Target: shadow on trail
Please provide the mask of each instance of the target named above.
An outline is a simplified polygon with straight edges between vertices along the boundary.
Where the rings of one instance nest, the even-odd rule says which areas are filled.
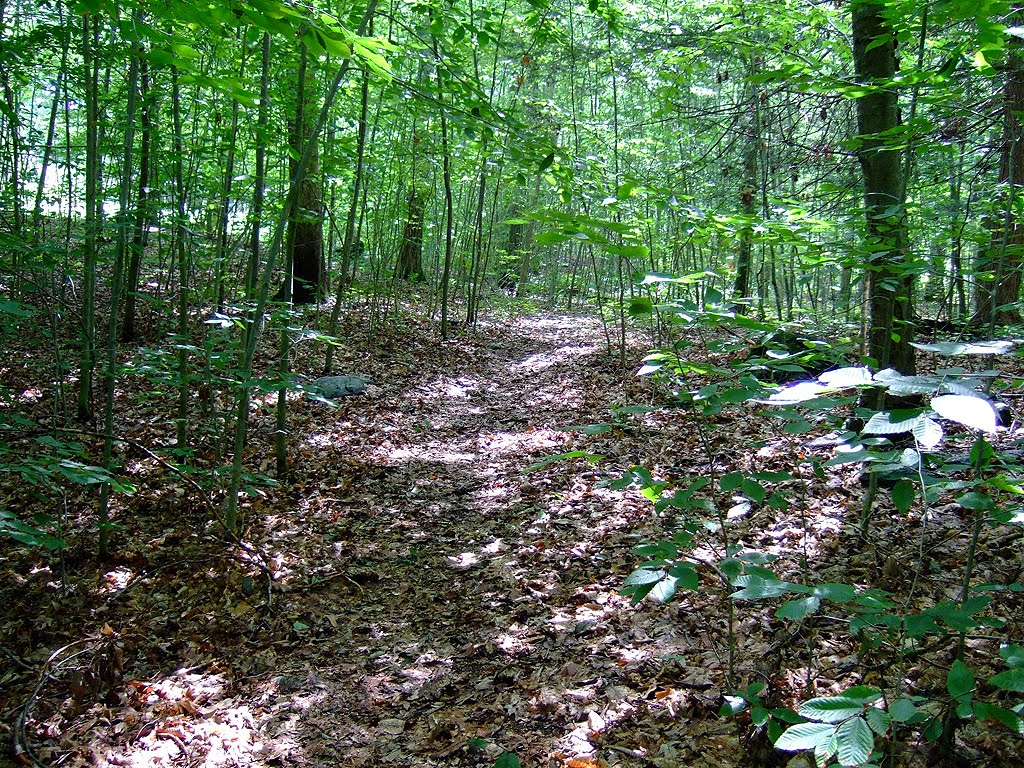
[[[294,535],[306,538],[294,551],[323,554],[330,563],[314,560],[292,565],[295,574],[321,573],[322,589],[303,585],[303,598],[289,605],[305,634],[279,662],[302,668],[295,693],[265,692],[275,701],[262,727],[281,765],[490,766],[501,751],[515,751],[526,765],[596,755],[599,729],[616,703],[601,694],[614,684],[606,670],[623,670],[649,655],[629,648],[633,632],[623,599],[614,594],[621,578],[607,556],[607,546],[625,547],[623,533],[632,512],[617,497],[576,481],[579,468],[555,465],[531,474],[524,470],[544,457],[571,450],[573,437],[558,427],[606,419],[607,399],[593,395],[604,379],[622,379],[605,358],[593,328],[584,328],[580,318],[527,319],[497,335],[483,333],[466,360],[401,387],[388,387],[376,407],[387,414],[380,421],[363,416],[356,435],[324,422],[336,439],[329,445],[308,436],[324,452],[319,461],[361,470],[341,473],[333,489],[313,490]],[[354,423],[358,401],[338,415],[338,423]],[[287,540],[275,540],[278,551],[293,550]]]

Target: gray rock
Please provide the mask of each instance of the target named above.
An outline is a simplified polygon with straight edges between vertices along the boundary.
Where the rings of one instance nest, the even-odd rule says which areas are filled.
[[[316,395],[329,399],[364,394],[370,381],[363,377],[352,375],[341,375],[316,378],[307,388],[309,394],[315,398]]]

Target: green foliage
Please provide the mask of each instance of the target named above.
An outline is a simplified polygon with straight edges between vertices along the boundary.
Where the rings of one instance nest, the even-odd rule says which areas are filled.
[[[62,549],[65,545],[65,541],[48,533],[47,529],[51,528],[53,521],[44,517],[37,517],[33,524],[23,522],[12,512],[5,510],[0,510],[0,536],[4,536],[32,547],[37,547],[49,550]]]
[[[520,768],[521,763],[517,755],[511,752],[505,752],[497,758],[494,764],[494,768]]]
[[[40,506],[50,509],[54,506],[53,499],[74,487],[108,485],[117,493],[132,494],[136,488],[129,481],[90,462],[85,446],[77,441],[60,439],[48,434],[41,434],[37,425],[22,419],[4,419],[3,429],[8,442],[0,444],[0,475],[15,476],[23,483],[30,496]],[[61,522],[48,512],[18,513],[0,509],[0,537],[10,538],[28,546],[51,550],[63,549],[66,545],[61,528]]]
[[[1024,490],[1009,474],[990,472],[996,454],[984,436],[999,430],[996,409],[988,393],[991,378],[953,372],[934,376],[905,376],[890,370],[875,372],[865,366],[846,366],[827,371],[817,377],[773,389],[761,384],[757,374],[763,358],[726,367],[695,364],[682,354],[683,344],[649,354],[640,372],[672,382],[674,400],[696,410],[699,419],[711,419],[724,408],[750,403],[772,406],[786,433],[799,435],[821,421],[838,423],[852,409],[863,421],[863,428],[838,430],[834,457],[813,460],[816,470],[857,461],[876,474],[904,472],[891,486],[892,506],[903,516],[919,505],[930,505],[937,494],[954,494],[959,507],[976,518],[971,548],[982,525],[1020,524],[1019,500]],[[741,499],[752,508],[771,504],[782,495],[772,486],[794,482],[792,474],[731,471],[712,482],[701,476],[674,488],[636,466],[612,483],[614,488],[634,487],[660,511],[679,510],[678,530],[669,538],[639,546],[635,553],[643,560],[623,581],[622,592],[636,602],[646,597],[664,603],[686,590],[710,593],[723,581],[733,588],[729,598],[737,606],[775,601],[774,618],[789,622],[813,622],[823,616],[844,616],[849,636],[874,653],[893,652],[892,663],[897,663],[902,649],[934,642],[942,648],[948,639],[980,632],[997,634],[1006,622],[997,615],[993,595],[1005,586],[976,585],[961,597],[908,611],[885,590],[846,583],[803,584],[779,578],[772,569],[773,556],[732,547],[717,563],[695,555],[707,535],[723,533],[729,522],[722,505]],[[765,727],[780,751],[813,751],[817,765],[877,765],[882,756],[874,742],[891,735],[893,726],[916,729],[927,742],[944,737],[964,719],[990,720],[1021,733],[1023,704],[1011,706],[978,699],[978,679],[961,650],[948,668],[944,689],[927,696],[895,696],[890,702],[882,688],[857,686],[838,695],[808,699],[793,710],[766,707],[761,701],[762,685],[752,685],[728,696],[720,714],[727,717],[749,709],[753,727]],[[957,471],[957,465],[942,462],[941,451],[949,422],[975,433],[968,467],[975,473],[966,481],[933,478],[929,472],[933,459],[945,471]],[[1000,654],[1008,668],[988,678],[990,687],[1013,693],[1024,692],[1024,649],[1004,642]],[[920,408],[871,411],[860,406],[862,392],[879,389],[899,397],[921,397]],[[747,320],[715,308],[705,311],[687,310],[692,327],[750,326]],[[977,354],[1009,351],[1009,345],[980,343],[973,345],[943,345],[929,351],[938,354]],[[680,385],[697,372],[719,379],[689,390]],[[891,441],[908,435],[915,448],[892,448]],[[764,359],[789,357],[788,351]]]
[[[802,703],[796,712],[808,721],[792,725],[782,733],[775,742],[776,748],[786,751],[800,751],[813,750],[817,765],[826,765],[834,756],[842,766],[857,766],[874,764],[873,758],[875,735],[885,736],[892,718],[889,714],[872,706],[882,697],[882,691],[868,686],[857,686],[846,691],[839,696],[814,698]]]

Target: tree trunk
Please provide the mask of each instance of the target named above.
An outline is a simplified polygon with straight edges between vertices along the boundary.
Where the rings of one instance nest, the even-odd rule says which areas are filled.
[[[315,98],[315,82],[312,68],[308,66],[308,53],[304,43],[301,48],[298,82],[296,121],[292,135],[292,183],[299,186],[296,207],[291,213],[288,238],[291,248],[291,269],[285,280],[291,282],[290,292],[285,285],[275,298],[299,304],[311,303],[317,299],[323,276],[323,209],[318,150],[316,145],[312,146],[308,165],[301,177],[297,177],[298,165],[294,158],[301,153],[313,131],[312,122],[316,117]]]
[[[1024,264],[1024,229],[1014,212],[1024,188],[1024,137],[1022,133],[1021,112],[1024,108],[1024,59],[1021,54],[1023,42],[1011,34],[1007,42],[1008,54],[1005,69],[1002,112],[1003,127],[998,184],[998,209],[989,221],[990,238],[987,246],[978,253],[976,266],[977,280],[975,315],[971,323],[990,328],[1021,322],[1021,314],[1014,304],[1018,301],[1021,285],[1021,271]],[[1021,4],[1015,4],[1011,22],[1018,25],[1024,18]]]
[[[414,171],[410,184],[410,190],[408,195],[406,220],[403,231],[397,266],[397,279],[412,281],[419,281],[423,278],[422,255],[423,228],[425,215],[424,204]],[[414,145],[419,140],[414,139]]]
[[[90,14],[82,14],[82,58],[86,115],[85,211],[83,250],[83,272],[80,365],[77,398],[77,415],[79,420],[85,422],[91,421],[93,416],[92,392],[96,357],[95,346],[95,317],[97,242],[96,200],[98,195],[99,161],[98,126],[98,71],[95,65],[93,31]]]
[[[180,452],[187,449],[189,426],[190,402],[189,352],[190,266],[189,249],[186,245],[187,230],[186,221],[186,200],[182,135],[181,99],[178,69],[173,65],[171,69],[173,142],[175,197],[175,246],[178,271],[178,285],[177,328],[178,398],[176,418],[176,447]]]
[[[267,127],[269,123],[269,106],[268,102],[271,40],[269,33],[265,32],[262,38],[260,90],[260,98],[258,110],[258,124],[253,199],[250,215],[251,236],[245,280],[245,297],[247,305],[264,303],[258,300],[257,283],[259,275],[260,235],[264,202]],[[233,440],[230,484],[224,518],[227,529],[232,532],[237,530],[239,521],[238,504],[247,434],[251,397],[249,387],[244,383],[239,389]],[[251,360],[249,356],[250,336],[257,334],[256,311],[250,314],[245,330],[244,346],[247,351],[242,362],[243,374],[248,375],[251,370]],[[260,298],[265,299],[267,293],[262,293]],[[262,313],[262,308],[257,306],[256,310]]]
[[[135,324],[136,318],[137,296],[141,275],[142,260],[147,238],[147,225],[149,218],[149,189],[156,186],[150,177],[151,169],[152,122],[147,59],[144,57],[140,59],[139,84],[141,101],[140,116],[140,143],[139,180],[133,238],[130,247],[128,267],[125,289],[125,302],[124,319],[121,330],[121,340],[126,343],[134,340],[136,333]]]
[[[898,70],[895,36],[884,14],[887,5],[880,0],[855,0],[852,7],[853,49],[855,68],[858,80],[872,88],[857,100],[858,143],[856,152],[863,174],[866,216],[865,259],[868,314],[868,353],[879,368],[892,367],[905,374],[914,374],[915,365],[911,336],[911,278],[905,268],[907,249],[907,227],[900,151],[892,146],[890,137],[900,124],[898,93],[890,83]]]
[[[217,311],[223,313],[225,308],[225,273],[228,254],[228,243],[230,220],[230,210],[232,199],[232,189],[235,172],[236,136],[238,131],[239,115],[239,103],[237,99],[232,99],[231,124],[229,132],[224,136],[226,158],[222,185],[215,261],[216,303]],[[240,80],[244,75],[244,60],[239,74]]]
[[[130,197],[130,181],[133,171],[134,125],[140,67],[142,56],[141,48],[137,43],[133,48],[128,71],[124,139],[116,239],[117,243],[115,261],[113,269],[106,343],[106,359],[103,371],[104,389],[103,429],[104,437],[102,457],[102,465],[110,474],[116,470],[113,464],[115,396],[115,387],[118,373],[117,352],[119,304],[124,280],[124,267],[129,246],[128,237],[128,228]],[[109,555],[109,504],[111,488],[110,483],[103,483],[100,488],[98,557],[103,561]],[[134,13],[133,23],[138,24],[142,18],[142,12],[137,9]]]
[[[735,265],[732,301],[733,311],[749,313],[750,279],[753,258],[752,235],[752,221],[758,209],[758,191],[760,187],[758,171],[758,159],[761,141],[761,120],[759,112],[759,90],[751,78],[749,82],[748,107],[749,111],[746,121],[746,142],[743,154],[743,171],[740,183],[740,200],[742,213],[751,222],[751,226],[745,226],[740,234]],[[748,69],[753,76],[753,65]]]
[[[337,336],[343,297],[354,277],[355,271],[364,253],[363,243],[356,238],[356,223],[360,201],[362,197],[368,122],[369,76],[364,70],[361,77],[360,94],[360,110],[357,131],[356,165],[353,176],[352,194],[346,219],[345,231],[342,246],[342,257],[338,275],[334,306],[331,311],[328,335]],[[325,356],[324,375],[332,374],[335,347],[328,343]]]
[[[442,340],[447,340],[449,331],[449,314],[451,271],[454,248],[454,212],[451,167],[451,159],[448,132],[447,114],[442,96],[439,106],[442,149],[442,173],[445,204],[445,242],[441,283],[441,323],[440,334]],[[432,31],[432,44],[434,57],[438,65],[437,75],[443,91],[444,75],[436,36]]]

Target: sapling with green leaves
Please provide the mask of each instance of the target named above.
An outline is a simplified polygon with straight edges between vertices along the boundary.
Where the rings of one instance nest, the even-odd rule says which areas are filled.
[[[926,376],[906,376],[890,369],[877,372],[862,366],[839,368],[776,390],[766,396],[758,380],[742,371],[704,368],[700,372],[738,377],[738,382],[715,381],[689,393],[681,386],[696,366],[677,350],[663,350],[647,358],[644,371],[672,380],[676,399],[692,414],[714,415],[727,406],[749,401],[776,408],[787,434],[802,435],[823,419],[837,424],[852,412],[864,419],[861,430],[839,428],[833,435],[834,456],[812,460],[817,472],[842,464],[865,463],[874,474],[898,472],[890,494],[894,507],[903,516],[948,494],[972,516],[959,597],[917,610],[910,604],[924,560],[907,568],[910,590],[903,602],[887,591],[858,584],[793,582],[780,579],[770,567],[773,557],[732,547],[726,535],[725,556],[714,563],[694,552],[714,533],[719,547],[728,522],[719,511],[726,494],[735,494],[753,504],[786,503],[778,493],[770,493],[766,485],[793,479],[787,474],[733,472],[694,478],[675,491],[642,467],[634,467],[614,484],[618,487],[636,486],[658,511],[679,510],[678,531],[669,538],[640,546],[636,552],[645,559],[624,581],[623,592],[637,601],[646,597],[666,603],[683,590],[702,590],[700,573],[711,571],[734,588],[729,605],[778,600],[773,616],[784,622],[845,621],[851,638],[861,641],[864,651],[887,658],[897,671],[926,648],[948,647],[945,638],[955,639],[955,658],[946,675],[943,695],[915,695],[905,691],[902,671],[881,686],[856,686],[836,696],[810,698],[793,710],[763,704],[763,684],[754,682],[726,697],[723,716],[750,710],[752,725],[765,728],[779,750],[814,752],[816,764],[877,765],[887,755],[875,743],[892,744],[897,733],[910,728],[941,748],[948,748],[963,719],[990,720],[1022,733],[1021,707],[976,700],[979,686],[964,651],[968,633],[997,633],[1004,623],[993,613],[993,585],[977,586],[974,576],[983,527],[1024,522],[1019,506],[1006,506],[1000,499],[1024,496],[1024,489],[1007,474],[994,471],[995,451],[987,436],[999,431],[999,414],[990,392],[995,376],[957,369]],[[966,471],[966,481],[932,478],[926,457],[941,453],[950,423],[975,434],[969,461],[960,467],[946,464],[946,471]],[[913,410],[858,410],[858,390],[877,389],[891,396],[920,398],[922,404]],[[1010,645],[1000,652],[1010,669],[991,678],[988,684],[1006,691],[1024,691],[1024,663]],[[1004,354],[1013,346],[1003,342],[920,346],[940,354]],[[734,639],[731,635],[727,679],[733,680]],[[896,435],[906,435],[910,447],[891,444]]]

